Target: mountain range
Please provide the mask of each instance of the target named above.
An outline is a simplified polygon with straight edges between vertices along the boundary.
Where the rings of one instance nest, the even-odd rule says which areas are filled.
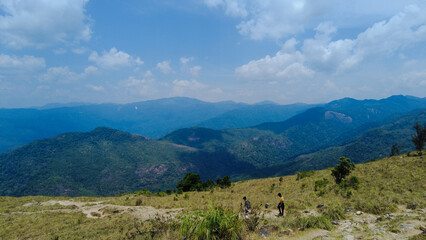
[[[242,103],[236,103],[231,101],[212,103],[189,98],[177,97],[125,104],[89,104],[85,103],[51,104],[41,107],[22,109],[0,109],[0,153],[38,139],[49,138],[64,132],[89,131],[100,126],[108,127],[138,134],[151,138],[158,138],[170,132],[184,127],[201,126],[217,129],[240,127],[246,127],[270,121],[283,121],[313,106],[307,104],[279,105],[269,102],[250,105]]]
[[[263,177],[287,175],[303,170],[326,168],[335,165],[340,156],[346,156],[358,163],[382,157],[390,153],[391,146],[396,143],[402,151],[408,151],[413,149],[410,139],[414,132],[413,125],[417,122],[426,123],[426,99],[407,96],[393,96],[383,100],[365,100],[343,99],[311,107],[304,111],[296,105],[290,107],[295,114],[284,121],[263,123],[243,128],[215,129],[203,127],[182,128],[171,132],[157,140],[111,128],[101,127],[89,132],[75,132],[65,133],[18,147],[0,155],[0,195],[20,196],[25,195],[112,195],[144,188],[152,190],[171,188],[188,172],[195,172],[201,175],[203,179],[214,179],[228,175],[234,180]],[[246,108],[256,109],[257,105],[252,105],[232,109],[222,114],[226,117],[229,113],[242,111]],[[222,119],[218,116],[210,119]]]

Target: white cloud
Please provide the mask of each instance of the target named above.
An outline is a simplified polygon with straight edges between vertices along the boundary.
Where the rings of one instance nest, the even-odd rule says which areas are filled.
[[[98,92],[103,91],[105,90],[103,86],[98,86],[89,84],[85,87],[89,87],[87,88],[94,90],[92,91],[96,91]]]
[[[164,61],[157,63],[157,69],[158,69],[165,74],[169,74],[172,70],[172,68],[170,66],[170,61]]]
[[[70,83],[80,79],[80,75],[75,73],[75,72],[70,71],[68,67],[52,67],[48,69],[46,73],[42,75],[39,79],[42,82],[47,82],[51,83],[56,82],[66,83]]]
[[[183,95],[185,92],[190,91],[197,91],[208,88],[208,85],[206,85],[195,80],[174,80],[173,83],[173,90],[174,94],[179,95]]]
[[[383,21],[375,24],[363,32],[353,39],[344,39],[332,40],[332,36],[337,30],[330,22],[320,23],[316,29],[316,34],[314,38],[304,40],[299,51],[297,47],[298,43],[295,39],[291,39],[286,42],[281,50],[276,53],[274,57],[267,56],[261,59],[252,61],[235,69],[238,76],[246,78],[266,79],[275,78],[284,79],[300,77],[310,77],[316,72],[321,72],[335,74],[343,73],[347,70],[351,69],[367,60],[370,56],[379,57],[387,57],[399,50],[421,41],[426,41],[426,8],[422,9],[416,6],[409,6],[401,12],[389,19],[389,21]]]
[[[141,61],[139,57],[135,58],[128,54],[128,53],[121,51],[119,51],[115,48],[111,48],[109,52],[104,51],[103,50],[102,55],[97,55],[99,54],[95,51],[92,52],[89,57],[89,60],[96,63],[99,66],[105,69],[118,69],[124,67],[129,67],[135,65],[142,65],[144,61]]]
[[[46,64],[44,58],[39,58],[32,56],[28,56],[26,55],[22,57],[12,56],[7,55],[3,54],[0,54],[0,69],[4,68],[4,69],[8,70],[13,69],[27,70],[31,70],[45,68]]]
[[[73,44],[82,41],[87,41],[91,38],[90,19],[86,16],[84,7],[88,0],[57,0],[53,1],[39,0],[2,0],[0,3],[0,42],[5,45],[12,48],[34,47],[39,48],[57,44],[69,43]]]
[[[87,77],[92,74],[96,73],[98,70],[95,66],[90,66],[86,67],[82,73],[76,73],[70,70],[69,67],[65,66],[66,67],[52,67],[47,69],[46,73],[43,74],[38,78],[40,82],[53,83],[64,83],[68,84],[70,83],[74,83]]]
[[[199,72],[201,71],[202,67],[197,65],[198,66],[194,66],[189,69],[190,74],[195,77],[199,76]]]
[[[85,68],[84,73],[86,75],[92,74],[98,71],[98,68],[97,68],[93,66],[89,66]]]
[[[222,7],[227,15],[240,18],[243,20],[236,26],[241,34],[256,40],[267,38],[277,39],[292,34],[298,33],[304,30],[304,25],[311,19],[323,14],[331,5],[329,0],[322,1],[310,0],[224,0],[220,1],[206,0],[203,2],[210,7]]]
[[[180,60],[181,64],[185,65],[185,64],[189,63],[189,62],[194,60],[194,57],[181,57]]]

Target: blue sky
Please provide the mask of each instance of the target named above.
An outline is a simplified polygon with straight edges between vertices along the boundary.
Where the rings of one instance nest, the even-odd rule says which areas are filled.
[[[396,1],[270,0],[107,0],[0,0],[0,107],[30,107],[56,102],[91,102],[96,103],[109,102],[124,103],[177,96],[192,97],[207,101],[231,100],[251,103],[268,100],[283,104],[299,102],[318,103],[345,97],[378,99],[398,94],[426,97],[426,2],[416,0]]]

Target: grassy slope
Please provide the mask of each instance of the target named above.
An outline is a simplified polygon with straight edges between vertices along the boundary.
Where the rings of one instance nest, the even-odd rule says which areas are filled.
[[[278,203],[277,192],[282,192],[287,201],[286,210],[287,217],[282,220],[297,217],[301,209],[314,209],[318,203],[342,208],[350,206],[362,211],[380,214],[396,211],[396,205],[406,205],[410,203],[417,203],[419,207],[424,208],[426,204],[424,197],[426,186],[426,159],[419,157],[409,157],[402,155],[357,165],[351,176],[356,176],[361,180],[360,189],[353,190],[353,196],[349,198],[344,197],[346,193],[333,184],[329,169],[316,171],[314,175],[297,181],[295,176],[284,176],[281,185],[278,177],[237,182],[229,189],[217,189],[207,192],[196,192],[180,195],[171,195],[162,197],[154,196],[137,196],[130,199],[130,195],[111,198],[74,198],[75,201],[106,201],[113,204],[134,206],[138,199],[142,200],[142,205],[153,206],[157,208],[172,208],[183,207],[187,210],[206,210],[212,203],[238,211],[242,202],[242,196],[247,196],[254,207],[267,203],[273,203],[272,208]],[[97,219],[88,219],[80,213],[7,214],[13,212],[46,210],[47,207],[37,207],[23,208],[22,204],[34,201],[42,202],[51,199],[68,199],[63,197],[24,197],[18,198],[0,197],[0,239],[22,239],[29,238],[56,239],[72,239],[76,236],[92,239],[114,239],[131,237],[131,233],[154,228],[161,229],[167,232],[162,237],[166,239],[176,233],[177,229],[170,225],[161,225],[161,221],[141,221],[127,214],[119,214]],[[326,193],[320,197],[314,190],[314,182],[327,177],[330,182],[326,188]],[[62,207],[55,205],[49,209],[57,209]],[[285,223],[271,221],[279,225]],[[275,184],[274,188],[271,192],[271,185]]]

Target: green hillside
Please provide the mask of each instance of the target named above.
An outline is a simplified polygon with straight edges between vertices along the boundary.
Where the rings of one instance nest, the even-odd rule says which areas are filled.
[[[213,225],[204,228],[205,233],[210,230],[211,237],[230,232],[237,235],[239,239],[311,239],[315,238],[338,239],[354,238],[359,239],[423,239],[419,228],[426,223],[425,212],[426,204],[425,197],[426,162],[423,157],[401,155],[363,164],[357,164],[349,177],[356,177],[359,181],[357,187],[342,187],[334,183],[330,169],[316,171],[301,179],[294,175],[278,178],[256,179],[233,183],[230,188],[216,188],[206,192],[191,192],[183,194],[129,194],[117,197],[99,198],[78,197],[80,198],[31,196],[25,197],[0,197],[0,239],[73,239],[77,236],[86,239],[165,239],[178,238],[196,239],[202,232],[188,231],[188,223],[193,229],[205,223],[203,219],[209,219]],[[281,192],[285,198],[285,216],[277,219],[275,206],[278,201],[277,192]],[[241,213],[242,196],[247,196],[251,203],[254,212],[246,218]],[[317,181],[328,181],[320,190],[315,190]],[[273,204],[269,208],[265,208],[266,203]]]
[[[413,124],[426,122],[425,110],[418,110],[405,115],[401,113],[395,114],[396,109],[376,112],[377,116],[365,117],[357,123],[348,112],[344,114],[321,107],[310,109],[283,122],[263,124],[252,128],[217,130],[197,127],[180,129],[169,134],[159,140],[151,140],[141,136],[106,128],[98,128],[91,132],[61,134],[52,138],[40,140],[0,155],[0,195],[16,196],[31,195],[107,196],[145,188],[152,191],[164,190],[175,187],[177,182],[188,172],[194,172],[203,176],[203,180],[212,179],[229,175],[233,181],[255,178],[288,175],[303,170],[320,169],[333,166],[340,156],[347,156],[357,163],[379,158],[389,154],[392,145],[397,144],[403,152],[413,149],[409,139],[414,133]],[[353,112],[355,116],[362,111],[358,110]],[[366,121],[370,118],[382,121]],[[366,103],[356,101],[357,105]]]

